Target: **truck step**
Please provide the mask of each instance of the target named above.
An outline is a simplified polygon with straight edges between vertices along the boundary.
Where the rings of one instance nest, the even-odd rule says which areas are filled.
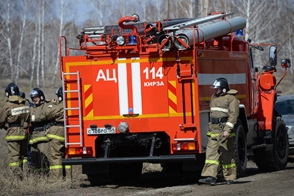
[[[251,147],[252,150],[256,149],[265,148],[266,151],[269,151],[273,149],[273,144],[267,144],[263,143],[265,144],[256,145]]]

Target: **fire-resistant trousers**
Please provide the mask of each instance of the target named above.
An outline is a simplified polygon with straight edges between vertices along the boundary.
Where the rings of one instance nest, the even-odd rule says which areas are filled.
[[[60,141],[56,139],[50,139],[50,156],[49,160],[50,164],[50,178],[53,180],[62,180],[63,178],[63,169],[62,164],[63,150],[64,147],[63,142]]]
[[[62,158],[64,158],[64,141],[63,141],[56,139],[50,139],[50,152],[51,152],[49,160],[50,162],[50,179],[55,180],[63,180],[63,176],[65,176],[67,181],[71,181],[72,179],[72,175],[71,166],[69,165],[62,165]]]
[[[25,172],[26,173],[28,169],[27,150],[27,141],[25,138],[24,140],[12,141],[7,141],[8,146],[9,160],[9,165],[11,170],[15,175],[19,177],[23,177],[23,172]]]
[[[41,142],[35,143],[31,145],[31,158],[32,162],[31,165],[34,170],[38,173],[45,174],[46,176],[49,172],[49,163],[50,149],[50,145],[48,141],[43,141]]]
[[[206,152],[206,158],[204,168],[203,168],[201,176],[205,177],[210,176],[216,178],[217,178],[219,164],[222,163],[222,167],[223,175],[225,180],[236,180],[236,169],[234,147],[234,137],[231,137],[225,140],[222,136],[222,132],[218,132],[220,133],[213,133],[215,134],[219,134],[219,136],[215,137],[209,137]]]

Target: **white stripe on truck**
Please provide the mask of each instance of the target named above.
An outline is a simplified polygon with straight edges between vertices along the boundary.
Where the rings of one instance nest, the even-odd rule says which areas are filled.
[[[126,63],[118,63],[118,75],[119,99],[120,115],[126,114],[130,113],[128,111],[128,91],[127,78],[127,74]],[[126,58],[120,58],[117,60],[126,60]]]
[[[141,87],[141,75],[140,66],[140,62],[132,62],[132,77],[133,101],[133,113],[136,114],[142,114],[142,104]],[[140,58],[134,57],[133,56],[132,60],[135,60]]]

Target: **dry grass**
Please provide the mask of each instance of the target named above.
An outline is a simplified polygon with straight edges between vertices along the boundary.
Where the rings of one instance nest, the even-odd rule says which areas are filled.
[[[6,131],[0,129],[0,150],[1,148],[0,155],[1,159],[0,160],[0,191],[1,189],[0,196],[17,195],[43,195],[63,190],[72,188],[79,187],[81,183],[85,180],[85,176],[81,174],[81,166],[73,166],[73,178],[72,182],[65,181],[63,182],[49,183],[47,177],[34,174],[30,174],[22,180],[14,176],[9,169],[8,164],[9,160],[8,159],[8,149],[7,144],[5,140]]]

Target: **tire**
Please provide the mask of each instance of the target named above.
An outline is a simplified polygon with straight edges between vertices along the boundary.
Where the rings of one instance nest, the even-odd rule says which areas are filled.
[[[139,180],[142,172],[143,163],[131,163],[127,164],[111,164],[109,169],[110,169],[109,173],[112,180],[117,183],[126,182],[133,182]]]
[[[247,164],[247,143],[246,136],[243,125],[242,125],[241,121],[238,120],[237,124],[235,126],[235,132],[236,134],[234,147],[235,155],[235,159],[237,170],[237,178],[242,177],[245,175]]]
[[[276,171],[285,169],[286,166],[288,161],[289,149],[289,143],[287,131],[286,126],[281,117],[278,117],[274,116],[273,123],[273,129],[271,135],[271,141],[270,141],[273,146],[273,149],[269,151],[265,151],[265,149],[264,148],[256,149],[253,151],[254,155],[254,159],[260,171],[267,172]]]

